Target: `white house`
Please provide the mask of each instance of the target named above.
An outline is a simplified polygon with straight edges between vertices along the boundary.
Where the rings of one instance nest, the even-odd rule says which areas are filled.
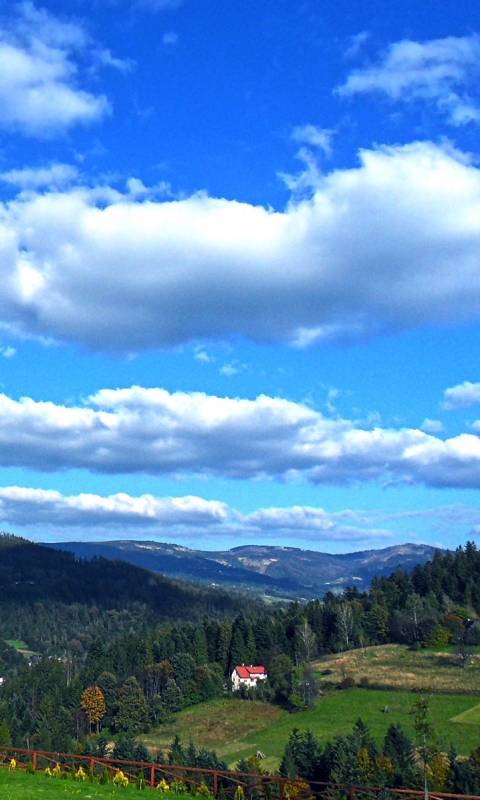
[[[268,677],[265,668],[262,666],[243,666],[236,666],[233,671],[231,677],[233,691],[238,691],[241,685],[248,687],[256,688],[258,681],[264,680]]]

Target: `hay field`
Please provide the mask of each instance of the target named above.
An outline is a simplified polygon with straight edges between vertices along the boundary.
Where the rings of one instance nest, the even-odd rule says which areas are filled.
[[[468,664],[463,669],[458,656],[452,651],[443,651],[423,650],[415,652],[403,645],[384,645],[345,652],[324,658],[313,665],[323,688],[328,689],[338,685],[344,676],[351,676],[357,685],[373,688],[410,691],[428,687],[436,693],[480,695],[480,654],[475,653]],[[332,674],[321,674],[329,670]]]

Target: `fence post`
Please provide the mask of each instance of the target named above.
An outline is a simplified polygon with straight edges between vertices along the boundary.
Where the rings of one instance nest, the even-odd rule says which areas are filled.
[[[35,773],[36,769],[37,753],[36,751],[33,751],[32,758],[32,764],[33,770]]]
[[[218,781],[217,783],[218,776],[217,772],[214,772],[213,781],[213,794],[215,798],[217,796],[218,786]]]
[[[355,792],[354,787],[350,786],[349,789],[349,800],[354,800],[355,796]]]
[[[94,770],[94,760],[92,757],[90,760],[90,771],[93,776]]]
[[[150,769],[150,788],[153,790],[155,787],[155,768],[153,764]]]
[[[281,778],[280,777],[279,784],[279,800],[284,800],[284,783],[285,779]]]

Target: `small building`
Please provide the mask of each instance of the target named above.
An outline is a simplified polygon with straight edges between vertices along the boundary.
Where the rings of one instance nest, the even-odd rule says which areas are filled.
[[[241,686],[256,688],[258,681],[264,680],[268,677],[265,668],[262,666],[236,666],[233,671],[231,677],[233,691],[238,691]]]

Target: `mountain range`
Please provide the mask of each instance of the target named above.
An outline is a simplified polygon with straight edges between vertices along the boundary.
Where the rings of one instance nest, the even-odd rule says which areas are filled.
[[[260,545],[245,545],[222,551],[206,551],[189,549],[176,544],[147,541],[118,540],[105,542],[79,542],[47,543],[48,547],[73,553],[78,558],[89,560],[96,557],[125,561],[163,575],[195,582],[256,593],[278,598],[303,599],[322,597],[328,591],[339,592],[347,586],[356,586],[361,590],[367,589],[373,577],[391,574],[399,565],[408,570],[431,559],[437,548],[426,545],[409,543],[376,550],[367,550],[343,554],[331,554],[297,548]]]

